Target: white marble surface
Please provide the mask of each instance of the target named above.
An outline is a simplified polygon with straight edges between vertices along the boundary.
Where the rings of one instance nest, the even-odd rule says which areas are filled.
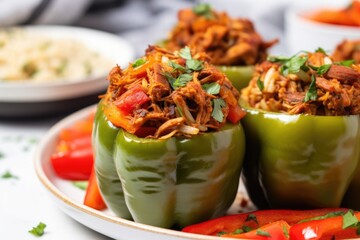
[[[38,179],[33,166],[34,158],[34,154],[38,143],[42,137],[51,126],[62,117],[49,119],[36,120],[12,121],[0,120],[0,235],[2,240],[25,240],[29,239],[56,240],[72,239],[81,240],[106,240],[110,239],[82,225],[66,215],[58,209]],[[47,225],[45,229],[45,234],[40,238],[34,236],[28,232],[33,227],[37,226],[40,221]],[[8,171],[17,178],[4,179],[1,176]]]

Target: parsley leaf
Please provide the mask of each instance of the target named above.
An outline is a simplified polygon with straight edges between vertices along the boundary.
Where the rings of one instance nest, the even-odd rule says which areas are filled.
[[[222,111],[222,108],[226,106],[226,103],[222,98],[212,99],[213,106],[213,110],[211,116],[216,120],[219,122],[222,122],[224,118],[224,115]]]
[[[329,218],[337,216],[341,216],[345,214],[345,212],[343,211],[334,211],[336,212],[331,212],[327,214],[323,215],[310,218],[306,219],[304,219],[298,222],[299,223],[307,222],[309,221],[316,220],[320,220]]]
[[[194,59],[188,59],[186,62],[186,67],[191,70],[194,71],[199,71],[203,69],[203,66],[201,61]]]
[[[282,231],[283,229],[283,232],[286,238],[288,239],[289,237],[289,233],[288,229],[284,224]]]
[[[190,74],[181,74],[175,81],[173,84],[174,88],[174,89],[185,86],[185,85],[193,79],[193,76]]]
[[[360,224],[359,222],[356,226],[356,233],[359,237],[360,233]]]
[[[245,221],[253,221],[257,223],[258,224],[257,218],[255,214],[249,214],[246,219]]]
[[[142,65],[147,61],[145,59],[141,58],[137,59],[136,59],[132,65],[133,69],[134,68],[138,67]]]
[[[232,233],[235,234],[240,234],[244,232],[245,231],[241,229],[237,229]]]
[[[336,62],[333,64],[344,66],[349,67],[356,62],[353,60],[345,60],[340,62]]]
[[[1,178],[4,179],[8,179],[13,178],[14,179],[18,179],[18,177],[14,175],[9,171],[7,171],[1,175]]]
[[[304,56],[293,56],[295,57],[291,57],[289,61],[285,63],[284,64],[284,65],[288,71],[288,73],[298,73],[300,70],[303,65],[304,67],[304,65],[308,59],[308,57]]]
[[[267,59],[268,61],[272,62],[276,63],[274,62],[284,63],[288,61],[289,59],[288,57],[284,56],[268,56]]]
[[[195,14],[199,16],[203,16],[208,19],[214,18],[214,16],[212,12],[211,11],[211,6],[209,4],[205,3],[202,3],[197,5],[192,9]]]
[[[173,77],[170,73],[166,72],[163,73],[163,74],[167,79],[173,89],[177,89],[176,88],[174,85],[174,84],[176,80],[177,79]]]
[[[257,85],[260,91],[263,91],[264,87],[264,83],[262,82],[260,76],[257,80]]]
[[[174,69],[177,70],[181,71],[186,72],[186,68],[179,64],[175,62],[170,60],[169,62],[168,60],[168,65]]]
[[[322,48],[320,47],[318,47],[315,51],[315,52],[319,52],[324,54],[327,55],[326,51]]]
[[[245,225],[242,227],[242,229],[244,232],[248,232],[254,230],[250,227]]]
[[[270,233],[266,231],[259,229],[256,231],[256,235],[264,236],[267,237],[271,237]]]
[[[186,47],[182,48],[179,53],[179,56],[186,60],[191,60],[192,58],[190,49],[187,45]]]
[[[332,64],[327,64],[320,66],[317,70],[317,74],[322,75],[326,73],[330,68]]]
[[[358,220],[356,216],[354,215],[352,211],[348,211],[347,213],[343,215],[343,223],[342,228],[345,229],[347,228],[356,226],[359,221]]]
[[[72,184],[76,187],[82,190],[86,190],[88,185],[88,181],[73,181]]]
[[[34,226],[31,230],[27,231],[35,236],[39,237],[43,235],[44,234],[44,230],[46,226],[46,224],[45,224],[41,222],[35,227]]]
[[[311,81],[308,91],[306,93],[304,100],[304,102],[307,102],[311,100],[316,101],[317,99],[317,92],[316,83],[316,79],[314,75],[311,76]]]
[[[220,90],[220,85],[218,83],[215,82],[211,83],[203,84],[202,87],[208,94],[210,94],[214,95],[219,94]]]

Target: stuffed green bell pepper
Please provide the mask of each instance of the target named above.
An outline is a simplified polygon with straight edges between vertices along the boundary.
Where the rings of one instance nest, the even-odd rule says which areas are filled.
[[[274,45],[277,41],[276,39],[271,41],[264,41],[261,36],[256,30],[253,24],[250,20],[242,18],[232,18],[225,12],[219,12],[212,9],[210,5],[202,3],[197,5],[191,9],[181,9],[178,13],[178,21],[169,34],[168,38],[160,43],[163,47],[172,51],[178,50],[188,45],[192,47],[195,52],[204,52],[209,56],[209,60],[212,64],[217,66],[221,71],[225,73],[236,89],[240,91],[243,87],[247,86],[251,79],[255,64],[259,63],[265,60],[267,56],[267,49]]]
[[[188,47],[174,54],[164,49],[150,46],[145,56],[137,60],[124,70],[116,66],[108,76],[110,83],[107,92],[99,104],[94,124],[93,143],[95,154],[95,167],[100,189],[106,203],[118,216],[142,223],[166,228],[181,227],[208,219],[223,215],[231,205],[237,192],[244,152],[245,138],[242,128],[239,122],[245,113],[238,104],[239,94],[224,75],[206,61],[205,55],[199,54],[194,57]]]
[[[242,121],[245,131],[247,145],[243,170],[243,178],[251,200],[260,208],[318,208],[346,206],[360,211],[359,165],[360,157],[360,107],[360,68],[354,65],[346,66],[335,62],[320,49],[313,53],[303,53],[287,58],[272,57],[267,61],[258,66],[255,74],[248,87],[244,88],[241,94],[241,104],[248,114]]]

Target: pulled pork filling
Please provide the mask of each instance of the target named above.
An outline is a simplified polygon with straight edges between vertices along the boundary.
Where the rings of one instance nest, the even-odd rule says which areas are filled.
[[[215,65],[224,65],[228,66],[235,65],[241,66],[248,65],[252,65],[264,61],[267,56],[266,50],[278,41],[276,40],[268,42],[263,41],[262,37],[256,32],[252,22],[246,19],[231,19],[225,12],[219,13],[211,9],[209,5],[205,4],[201,4],[192,9],[183,9],[178,12],[178,23],[173,29],[165,45],[168,50],[176,50],[188,45],[196,52],[206,52],[211,59],[211,63]]]
[[[269,57],[269,59],[256,67],[256,71],[250,83],[241,93],[241,98],[252,107],[274,112],[284,112],[292,114],[297,114],[301,113],[315,115],[351,115],[360,114],[360,65],[346,62],[335,62],[320,48],[316,53],[302,53],[289,58],[283,57]]]
[[[118,66],[113,68],[108,77],[110,83],[107,93],[104,97],[104,113],[113,124],[141,137],[158,138],[168,138],[172,136],[184,136],[189,137],[204,132],[219,130],[226,122],[229,112],[234,108],[240,108],[238,104],[239,93],[232,85],[225,75],[208,63],[208,58],[203,52],[193,55],[188,47],[174,53],[158,47],[150,46],[147,50],[145,56],[137,60],[124,71]],[[109,106],[116,107],[115,111],[110,110]]]
[[[336,48],[332,55],[332,56],[335,61],[339,61],[352,60],[357,64],[360,64],[360,40],[355,41],[345,40],[339,44]]]

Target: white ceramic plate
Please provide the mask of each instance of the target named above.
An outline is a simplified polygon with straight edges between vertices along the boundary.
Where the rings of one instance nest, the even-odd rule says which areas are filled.
[[[44,113],[54,112],[76,107],[78,109],[87,105],[93,104],[99,94],[103,93],[106,89],[108,83],[105,78],[107,74],[111,68],[101,75],[87,77],[83,79],[76,79],[60,81],[38,82],[32,82],[28,80],[13,82],[0,81],[0,116],[19,116],[40,115]],[[89,49],[98,53],[113,62],[113,66],[118,65],[124,67],[134,58],[134,52],[133,48],[128,42],[116,35],[96,30],[76,27],[60,26],[27,26],[22,29],[30,32],[39,34],[53,38],[59,38],[75,40],[81,42]],[[32,107],[31,111],[27,110]]]
[[[133,222],[115,216],[110,210],[102,211],[97,211],[82,204],[84,192],[72,185],[70,181],[63,180],[56,176],[52,168],[50,161],[50,156],[53,152],[58,139],[58,135],[61,130],[72,125],[78,120],[86,118],[90,113],[95,111],[95,106],[91,106],[75,113],[62,120],[51,128],[42,140],[36,152],[35,161],[35,170],[40,180],[48,191],[52,199],[57,203],[58,207],[68,215],[84,225],[109,237],[121,240],[139,239],[146,240],[178,240],[182,239],[203,240],[214,240],[223,238],[185,233],[178,231],[160,228]],[[240,192],[231,209],[233,213],[240,210],[240,203],[244,197]]]

